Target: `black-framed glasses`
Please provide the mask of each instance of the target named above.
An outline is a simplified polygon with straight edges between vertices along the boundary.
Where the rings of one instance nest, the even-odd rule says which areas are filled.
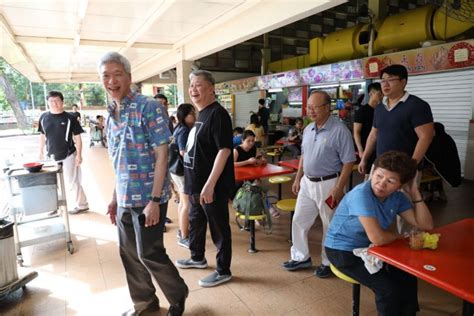
[[[384,79],[380,80],[380,84],[390,84],[395,81],[401,80],[401,78],[387,78],[389,79]]]

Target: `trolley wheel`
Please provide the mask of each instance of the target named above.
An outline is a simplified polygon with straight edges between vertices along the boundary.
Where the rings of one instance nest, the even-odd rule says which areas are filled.
[[[69,241],[68,243],[67,241],[67,249],[70,254],[73,254],[75,250],[74,246],[72,242],[73,241]]]

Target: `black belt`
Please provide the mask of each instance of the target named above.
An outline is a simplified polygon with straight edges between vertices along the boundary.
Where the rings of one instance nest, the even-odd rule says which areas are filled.
[[[327,180],[335,178],[339,176],[340,174],[341,173],[336,173],[334,174],[321,177],[313,177],[307,176],[308,179],[313,182],[318,182]]]

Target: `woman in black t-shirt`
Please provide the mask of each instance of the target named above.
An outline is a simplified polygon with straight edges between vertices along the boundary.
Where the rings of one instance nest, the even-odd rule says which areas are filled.
[[[255,135],[253,131],[249,130],[245,130],[242,136],[242,144],[234,148],[233,152],[234,162],[234,166],[237,167],[248,165],[258,165],[265,164],[266,160],[261,154],[257,156],[257,150],[255,144]]]

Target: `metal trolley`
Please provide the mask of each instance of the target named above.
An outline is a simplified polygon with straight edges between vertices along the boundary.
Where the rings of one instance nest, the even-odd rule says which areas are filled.
[[[10,215],[14,224],[14,237],[18,263],[22,266],[23,262],[23,257],[20,248],[51,241],[52,240],[65,238],[67,247],[70,254],[74,253],[74,247],[71,239],[64,181],[62,162],[51,166],[46,166],[39,172],[31,173],[23,169],[10,169],[6,170],[8,182],[8,187],[10,195]]]

